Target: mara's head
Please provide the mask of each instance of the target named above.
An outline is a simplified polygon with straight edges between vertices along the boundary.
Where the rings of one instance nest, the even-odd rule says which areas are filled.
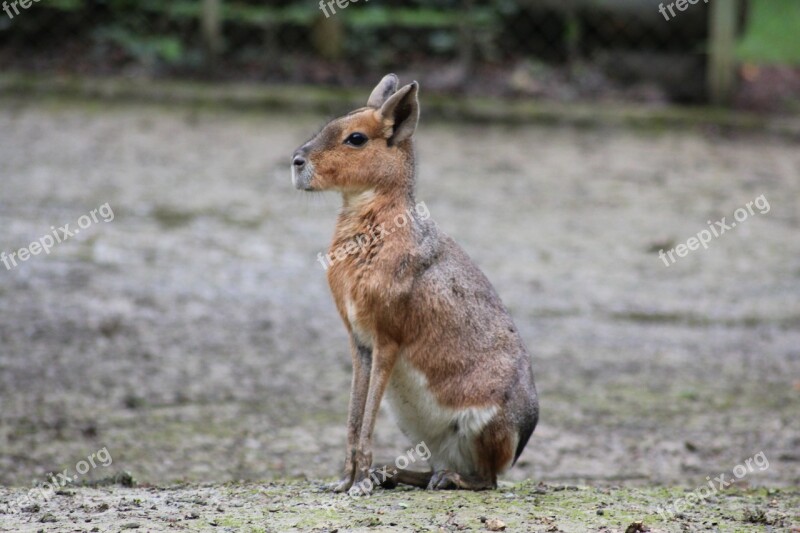
[[[292,182],[297,189],[311,191],[335,190],[345,193],[357,193],[372,189],[403,189],[413,186],[414,161],[412,139],[419,118],[418,85],[416,81],[398,89],[398,78],[393,74],[387,74],[372,92],[365,107],[357,109],[326,124],[318,134],[294,152],[292,162]]]

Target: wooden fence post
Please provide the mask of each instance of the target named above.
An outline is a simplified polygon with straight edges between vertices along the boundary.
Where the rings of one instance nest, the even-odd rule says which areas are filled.
[[[222,8],[221,4],[222,0],[203,0],[202,17],[202,23],[203,37],[209,64],[213,65],[221,52],[223,47],[222,28]]]
[[[711,0],[710,5],[709,30],[709,41],[707,79],[710,100],[714,105],[726,105],[730,103],[734,92],[736,79],[735,49],[738,15],[738,0]]]

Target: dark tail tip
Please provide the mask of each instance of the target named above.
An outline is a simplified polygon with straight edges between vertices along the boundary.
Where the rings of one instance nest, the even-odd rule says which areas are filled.
[[[538,422],[538,407],[531,413],[531,414],[520,426],[518,432],[519,439],[515,454],[514,460],[512,466],[516,463],[528,442]]]

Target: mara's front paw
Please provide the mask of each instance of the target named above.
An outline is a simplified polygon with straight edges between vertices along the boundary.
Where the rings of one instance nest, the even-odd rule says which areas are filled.
[[[357,452],[356,457],[356,464],[354,480],[348,492],[352,496],[369,496],[373,491],[375,484],[371,476],[371,469],[372,457],[371,453]]]
[[[342,493],[347,491],[352,487],[353,483],[352,477],[347,477],[347,476],[334,483],[331,486],[331,490],[335,493]]]
[[[331,488],[334,493],[341,493],[345,492],[349,490],[353,484],[354,476],[354,469],[346,469],[344,476],[338,481],[332,484]]]
[[[371,495],[375,487],[372,479],[368,476],[357,476],[352,485],[348,490],[348,494],[353,497],[362,497]]]

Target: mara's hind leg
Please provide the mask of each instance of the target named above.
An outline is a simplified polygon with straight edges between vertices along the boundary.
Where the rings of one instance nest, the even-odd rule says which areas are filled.
[[[514,458],[515,447],[517,443],[516,428],[501,416],[494,419],[478,434],[474,436],[474,454],[472,468],[467,472],[461,472],[445,469],[436,471],[428,484],[428,488],[434,490],[448,490],[457,489],[478,491],[495,489],[497,485],[497,476],[511,466]]]
[[[472,490],[474,491],[495,489],[497,485],[496,480],[496,476],[492,479],[483,477],[479,475],[462,475],[456,472],[446,470],[442,470],[434,473],[427,487],[431,490]]]
[[[385,489],[394,489],[400,484],[423,488],[427,488],[433,474],[431,471],[424,472],[400,469],[393,465],[385,465],[380,467],[371,469],[370,474],[370,478],[376,480],[378,485]]]

